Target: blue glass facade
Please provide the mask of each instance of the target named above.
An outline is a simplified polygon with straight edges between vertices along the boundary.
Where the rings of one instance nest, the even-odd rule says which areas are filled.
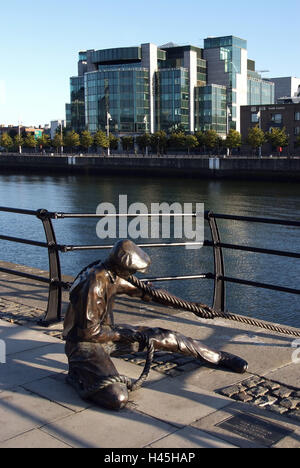
[[[273,104],[275,101],[275,87],[274,83],[260,79],[248,73],[248,105],[256,105]]]
[[[145,132],[147,122],[150,118],[149,103],[149,70],[140,67],[134,68],[123,66],[119,67],[104,67],[98,71],[94,72],[86,73],[84,77],[85,95],[85,118],[88,130],[92,132],[99,130],[105,131],[107,123],[107,113],[111,114],[110,128],[112,132]]]
[[[215,130],[220,135],[226,136],[227,126],[227,113],[226,108],[227,104],[226,87],[215,85],[206,85],[208,86],[197,87],[195,90],[195,131]]]
[[[156,126],[157,130],[172,131],[179,127],[179,126],[186,131],[189,131],[190,124],[189,121],[189,77],[188,70],[184,68],[179,68],[171,69],[165,68],[156,73]]]
[[[85,114],[85,102],[84,97],[85,93],[84,86],[84,79],[81,75],[77,77],[71,77],[70,80],[71,102],[70,107],[68,111],[68,116],[66,120],[69,120],[72,128],[74,128],[78,131],[82,131],[86,129]]]

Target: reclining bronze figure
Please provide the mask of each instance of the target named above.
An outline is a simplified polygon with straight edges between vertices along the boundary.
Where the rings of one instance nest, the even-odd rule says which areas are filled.
[[[122,355],[144,350],[151,341],[155,350],[164,350],[194,357],[204,362],[229,369],[235,372],[244,373],[247,369],[247,362],[240,358],[225,352],[210,349],[196,340],[187,337],[177,332],[160,328],[136,327],[122,327],[115,325],[113,314],[114,301],[117,295],[126,295],[132,297],[137,297],[147,301],[151,300],[150,296],[128,281],[130,276],[137,272],[145,272],[151,263],[149,256],[140,248],[128,239],[116,243],[109,256],[105,262],[98,261],[88,266],[77,276],[70,290],[70,303],[65,317],[63,334],[66,341],[65,350],[69,364],[69,370],[67,382],[74,387],[82,398],[90,400],[105,408],[118,410],[125,407],[128,400],[128,390],[130,386],[126,380],[121,378],[111,359]]]

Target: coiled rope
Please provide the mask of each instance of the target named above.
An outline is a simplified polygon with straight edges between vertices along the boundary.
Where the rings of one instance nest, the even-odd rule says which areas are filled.
[[[168,293],[166,291],[154,289],[145,283],[141,281],[135,276],[132,275],[126,280],[136,287],[142,290],[144,294],[149,296],[157,303],[177,309],[179,309],[194,313],[195,315],[204,319],[210,319],[221,318],[247,324],[253,326],[279,333],[296,337],[300,337],[300,330],[296,330],[279,326],[271,323],[236,314],[218,311],[215,310],[208,306],[203,304],[186,301]]]
[[[125,384],[129,392],[137,391],[144,383],[148,377],[150,372],[154,356],[155,351],[153,341],[152,339],[148,339],[140,333],[133,333],[129,330],[125,330],[128,331],[122,337],[131,342],[139,342],[145,344],[145,340],[146,342],[147,353],[146,362],[143,371],[139,378],[135,381],[124,375],[117,375],[105,377],[102,379],[97,379],[97,382],[89,386],[84,389],[84,397],[88,398],[97,392],[108,387],[114,383],[118,383]]]

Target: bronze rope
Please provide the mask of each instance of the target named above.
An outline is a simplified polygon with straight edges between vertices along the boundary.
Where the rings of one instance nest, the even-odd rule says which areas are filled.
[[[165,291],[154,289],[138,279],[138,278],[132,275],[126,280],[133,285],[140,289],[146,294],[150,296],[157,303],[177,309],[181,309],[187,311],[192,312],[199,317],[206,319],[222,318],[243,323],[276,332],[296,337],[300,337],[300,330],[295,330],[283,327],[248,317],[226,312],[217,311],[206,305],[186,301],[168,293]]]

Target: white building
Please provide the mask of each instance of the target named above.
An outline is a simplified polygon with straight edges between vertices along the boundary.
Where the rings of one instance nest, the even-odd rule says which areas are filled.
[[[58,128],[62,126],[62,128],[65,128],[66,126],[66,120],[58,120],[54,121],[51,121],[50,126],[50,131],[51,139],[53,139],[56,133],[57,129]]]

